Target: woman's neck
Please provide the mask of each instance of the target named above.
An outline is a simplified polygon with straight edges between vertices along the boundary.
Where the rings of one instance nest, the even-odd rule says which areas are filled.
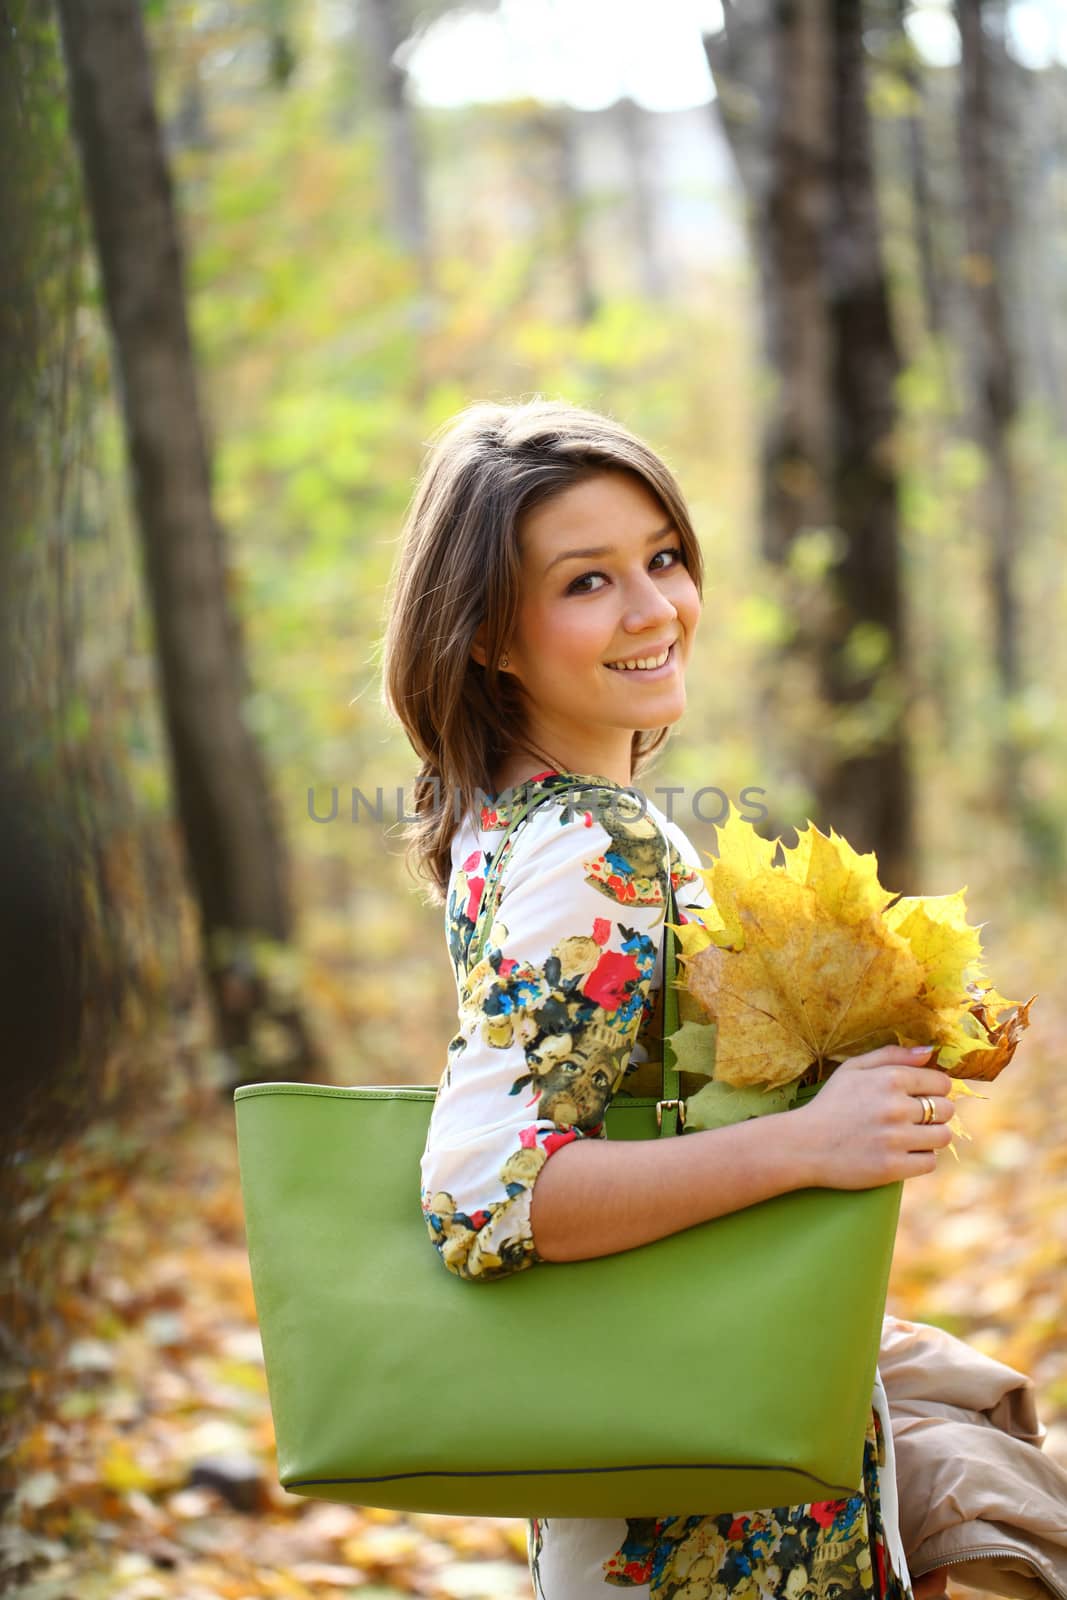
[[[616,774],[607,773],[592,765],[570,766],[542,760],[538,762],[528,759],[506,762],[495,772],[492,792],[497,795],[508,789],[513,789],[534,778],[544,776],[549,773],[574,772],[608,778],[622,787],[628,787],[632,779],[624,780]]]
[[[564,738],[555,740],[550,733],[513,747],[492,774],[497,794],[547,772],[588,774],[606,778],[624,788],[633,784],[631,736],[627,734],[625,745],[621,740],[609,747],[603,743],[587,749],[584,741]]]

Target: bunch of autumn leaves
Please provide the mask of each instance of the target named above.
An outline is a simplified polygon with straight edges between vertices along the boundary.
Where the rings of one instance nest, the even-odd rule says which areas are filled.
[[[963,1080],[993,1080],[1008,1063],[1028,1023],[1031,1004],[1008,1001],[982,977],[979,928],[966,922],[964,891],[936,897],[899,897],[879,885],[875,854],[859,855],[832,829],[829,838],[809,823],[792,848],[762,838],[733,811],[718,829],[718,856],[701,875],[709,892],[709,908],[687,908],[687,923],[674,926],[684,987],[708,1021],[686,1020],[671,1038],[679,1070],[709,1078],[707,1085],[686,1101],[686,1128],[713,1127],[793,1105],[804,1088],[820,1083],[841,1061],[888,1044],[934,1046],[930,1061],[954,1078],[954,1092],[970,1093]],[[952,1131],[965,1134],[957,1117]]]

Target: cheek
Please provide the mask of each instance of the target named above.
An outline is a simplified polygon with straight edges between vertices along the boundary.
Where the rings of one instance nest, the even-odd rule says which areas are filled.
[[[550,673],[558,671],[568,663],[578,664],[591,653],[598,654],[603,641],[605,623],[602,618],[598,620],[591,607],[561,605],[544,609],[537,615],[537,636],[531,635],[530,642],[541,646],[543,667]]]
[[[702,613],[702,604],[698,590],[687,571],[680,578],[676,591],[672,595],[672,599],[682,617],[691,630],[695,626]]]

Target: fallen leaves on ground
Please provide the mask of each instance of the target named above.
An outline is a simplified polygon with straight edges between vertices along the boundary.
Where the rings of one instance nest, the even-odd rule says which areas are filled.
[[[248,1600],[260,1596],[323,1600],[358,1593],[362,1600],[414,1595],[433,1600],[526,1600],[530,1593],[523,1522],[413,1515],[327,1504],[289,1495],[277,1485],[271,1421],[245,1247],[231,1106],[201,1103],[183,1125],[156,1130],[153,1152],[128,1187],[106,1181],[107,1155],[91,1149],[67,1153],[72,1196],[100,1194],[103,1208],[91,1221],[92,1252],[57,1299],[62,1341],[53,1353],[54,1371],[31,1367],[22,1377],[36,1396],[36,1419],[16,1448],[16,1496],[0,1529],[0,1575],[20,1576],[27,1600]]]
[[[1061,1043],[1067,1021],[1058,969],[1063,931],[1056,916],[1036,913],[1004,931],[996,961],[1005,981],[1014,987],[1025,974],[1047,997],[1007,1080],[974,1085],[983,1098],[966,1098],[960,1112],[973,1136],[957,1162],[940,1161],[936,1173],[905,1183],[888,1309],[898,1316],[935,1323],[1035,1379],[1039,1414],[1050,1430],[1045,1448],[1067,1467],[1067,1354],[1062,1331],[1067,1324],[1067,1084]]]

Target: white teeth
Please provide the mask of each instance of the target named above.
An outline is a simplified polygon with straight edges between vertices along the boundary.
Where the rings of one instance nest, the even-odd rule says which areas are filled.
[[[670,653],[670,647],[659,656],[652,658],[640,658],[630,662],[624,662],[606,663],[613,670],[631,671],[636,670],[646,670],[658,667],[665,663]]]

